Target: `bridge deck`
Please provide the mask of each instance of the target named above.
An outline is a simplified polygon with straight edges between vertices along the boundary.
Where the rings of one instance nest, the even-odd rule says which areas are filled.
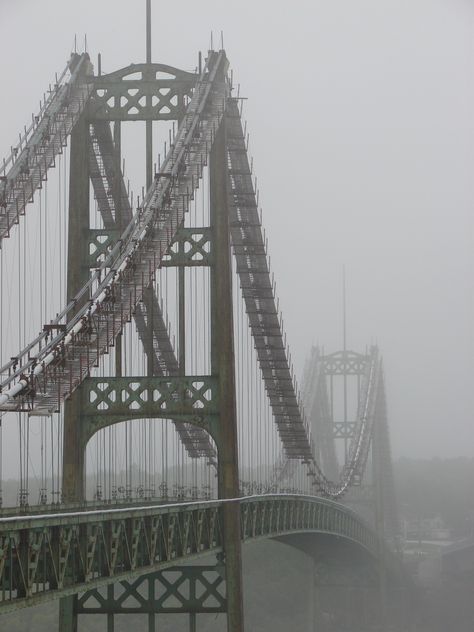
[[[239,502],[241,507],[241,533],[243,541],[308,532],[325,533],[351,540],[368,551],[375,558],[379,553],[379,542],[375,533],[353,512],[341,505],[322,498],[293,495],[266,495],[227,500],[202,501],[172,504],[99,509],[2,517],[0,521],[0,612],[31,605],[179,564],[212,552],[219,552],[222,547],[222,507],[224,503]]]

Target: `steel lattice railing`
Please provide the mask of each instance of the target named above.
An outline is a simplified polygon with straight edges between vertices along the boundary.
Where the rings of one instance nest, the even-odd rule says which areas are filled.
[[[0,518],[0,612],[79,592],[160,569],[170,567],[205,554],[222,550],[223,536],[222,508],[225,503],[240,503],[241,537],[244,542],[260,538],[273,538],[298,533],[326,534],[352,541],[376,560],[380,554],[381,544],[377,536],[363,520],[346,507],[321,498],[293,495],[268,495],[226,500],[206,501],[182,504],[67,512],[6,518]],[[384,558],[390,573],[401,578],[401,570],[395,557],[387,550]]]
[[[55,159],[62,151],[73,128],[84,110],[91,93],[92,85],[88,80],[88,76],[91,72],[91,65],[87,54],[72,56],[71,60],[57,81],[41,111],[34,119],[30,126],[20,138],[18,146],[12,149],[10,157],[0,165],[0,247],[3,238],[8,237],[13,226],[19,222],[20,216],[24,214],[26,205],[32,200],[35,193],[47,176],[48,170],[54,165]],[[69,80],[64,80],[69,69],[71,73]]]

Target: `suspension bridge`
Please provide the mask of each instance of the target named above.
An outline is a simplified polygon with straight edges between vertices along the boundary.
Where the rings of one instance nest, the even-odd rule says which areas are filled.
[[[229,632],[243,631],[241,545],[258,538],[271,538],[305,549],[316,561],[328,551],[355,557],[369,573],[380,602],[378,629],[382,629],[390,586],[403,584],[403,573],[395,550],[398,527],[392,474],[382,360],[376,346],[359,353],[345,349],[329,354],[315,347],[310,350],[301,391],[295,377],[274,280],[240,97],[224,50],[210,50],[191,71],[151,62],[151,39],[148,31],[146,62],[104,74],[100,55],[95,69],[87,52],[74,54],[40,101],[40,106],[0,166],[1,322],[0,410],[3,453],[16,453],[19,471],[15,498],[3,488],[3,504],[0,514],[0,613],[60,598],[59,630],[76,631],[80,614],[104,614],[108,631],[113,631],[115,614],[147,613],[150,631],[161,612],[189,612],[190,630],[197,630],[199,613],[225,612]],[[145,121],[145,187],[134,197],[125,173],[126,122]],[[123,601],[132,595],[136,603],[128,610]]]

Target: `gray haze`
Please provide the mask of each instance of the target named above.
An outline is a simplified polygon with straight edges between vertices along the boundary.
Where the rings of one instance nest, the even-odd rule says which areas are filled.
[[[311,343],[320,342],[328,352],[341,346],[341,268],[347,266],[348,342],[356,351],[377,340],[384,356],[394,452],[396,456],[474,456],[472,418],[474,399],[472,384],[474,349],[473,256],[474,148],[474,4],[465,0],[296,0],[290,3],[212,0],[161,2],[154,1],[153,60],[189,69],[195,68],[198,50],[207,50],[213,29],[215,46],[223,29],[225,47],[243,96],[249,99],[245,107],[275,276],[291,347],[299,375]],[[87,36],[93,63],[101,50],[104,73],[144,59],[144,1],[125,2],[114,0],[0,0],[0,51],[2,59],[2,90],[0,128],[0,155],[8,152],[56,71],[61,71],[73,45],[74,34]]]

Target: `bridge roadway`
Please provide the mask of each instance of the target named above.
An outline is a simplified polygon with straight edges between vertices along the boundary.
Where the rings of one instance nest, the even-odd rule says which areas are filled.
[[[281,494],[272,494],[234,499],[80,510],[0,517],[0,613],[35,604],[182,564],[207,554],[221,552],[223,537],[222,510],[225,503],[241,503],[241,536],[244,543],[261,538],[294,539],[295,534],[326,534],[345,541],[366,553],[375,561],[383,554],[385,563],[398,574],[396,557],[381,547],[379,537],[360,517],[343,505],[319,497]]]

